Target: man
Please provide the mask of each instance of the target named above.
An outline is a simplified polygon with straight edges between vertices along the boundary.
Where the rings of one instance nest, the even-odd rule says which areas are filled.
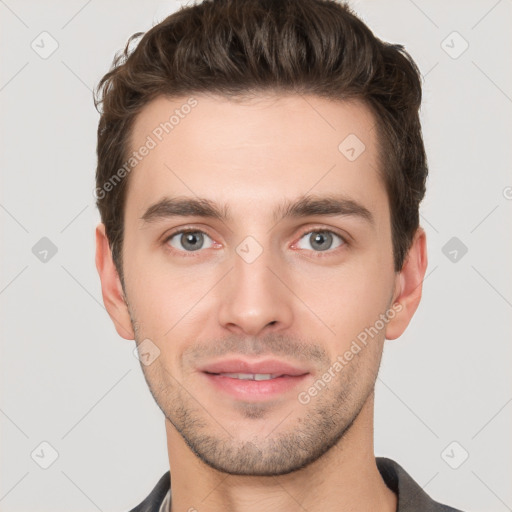
[[[96,260],[105,305],[121,337],[136,340],[144,375],[154,399],[164,414],[170,469],[135,511],[353,511],[455,511],[432,500],[396,462],[373,455],[374,389],[385,339],[396,339],[404,332],[419,304],[427,262],[425,233],[419,225],[418,207],[424,195],[427,167],[418,114],[421,98],[419,71],[403,48],[382,42],[345,6],[329,0],[209,0],[177,11],[145,34],[132,52],[128,45],[98,86],[102,111],[98,132],[97,203],[103,220],[96,230]]]

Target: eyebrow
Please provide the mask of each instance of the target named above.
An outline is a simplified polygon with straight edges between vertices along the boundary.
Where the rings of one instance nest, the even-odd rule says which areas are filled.
[[[287,218],[299,218],[311,216],[344,216],[357,217],[373,226],[375,225],[375,220],[371,212],[363,205],[351,199],[341,196],[330,195],[326,196],[313,196],[309,195],[294,201],[288,200],[276,207],[273,216],[274,223]],[[179,217],[194,216],[217,219],[221,221],[231,221],[228,205],[218,205],[214,202],[205,198],[173,197],[165,197],[149,207],[140,218],[146,224],[173,217]]]

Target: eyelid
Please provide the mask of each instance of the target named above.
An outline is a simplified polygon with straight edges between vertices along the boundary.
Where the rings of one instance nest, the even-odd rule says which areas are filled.
[[[334,234],[342,240],[342,245],[333,249],[329,249],[325,251],[309,251],[321,256],[323,254],[331,254],[344,247],[350,245],[351,241],[349,236],[341,233],[337,230],[333,228],[320,225],[306,228],[302,231],[296,240],[292,243],[292,247],[295,247],[302,238],[306,235],[311,233],[320,232],[328,232]]]
[[[203,229],[191,226],[182,226],[184,227],[177,228],[173,230],[169,233],[164,235],[162,243],[169,252],[176,254],[178,254],[185,257],[194,256],[198,253],[204,252],[204,250],[200,249],[196,251],[189,251],[177,249],[169,244],[169,241],[174,237],[178,235],[190,232],[196,233],[197,232],[201,233],[206,236],[212,240],[212,245],[214,246],[218,244],[208,232]],[[214,248],[216,247],[209,247]]]
[[[306,234],[314,232],[329,232],[334,234],[341,238],[344,242],[348,243],[349,238],[348,235],[343,234],[337,230],[333,228],[320,225],[319,226],[315,226],[306,228],[301,233],[299,237],[300,238],[301,238]]]
[[[162,239],[164,243],[168,242],[170,238],[174,237],[175,235],[190,232],[199,232],[204,234],[208,236],[213,240],[213,239],[205,229],[193,226],[183,226],[178,228],[175,228],[163,235]]]

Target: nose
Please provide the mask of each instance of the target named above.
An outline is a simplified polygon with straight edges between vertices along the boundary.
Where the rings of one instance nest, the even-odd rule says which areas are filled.
[[[236,334],[244,334],[253,336],[262,335],[266,332],[284,330],[292,324],[293,318],[293,294],[286,284],[286,269],[278,264],[277,258],[272,258],[268,250],[264,250],[254,261],[249,262],[237,253],[233,255],[233,268],[222,282],[222,288],[220,292],[219,322],[222,327]]]

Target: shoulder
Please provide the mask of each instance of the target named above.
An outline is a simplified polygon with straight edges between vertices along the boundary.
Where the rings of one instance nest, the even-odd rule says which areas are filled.
[[[146,498],[138,505],[129,512],[159,512],[159,508],[165,497],[167,493],[170,488],[170,469],[162,476]]]
[[[397,494],[398,498],[398,503],[397,512],[462,512],[462,511],[434,501],[408,473],[396,462],[391,459],[377,456],[376,460],[379,471],[387,486]]]

